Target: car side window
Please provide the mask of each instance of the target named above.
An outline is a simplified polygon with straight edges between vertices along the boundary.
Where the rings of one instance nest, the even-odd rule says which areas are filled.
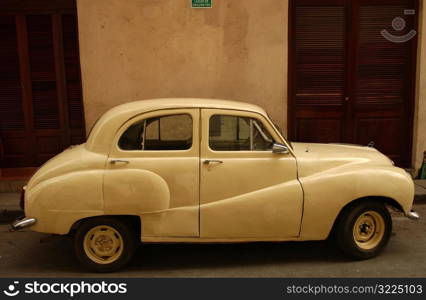
[[[174,115],[170,115],[155,117],[139,121],[129,127],[122,135],[119,140],[118,145],[120,149],[125,150],[186,150],[191,148],[192,144],[193,125],[192,118],[189,114],[176,114]]]
[[[212,150],[221,151],[264,151],[271,150],[274,142],[270,134],[260,121],[253,118],[225,115],[214,115],[210,117],[209,124],[209,145]]]

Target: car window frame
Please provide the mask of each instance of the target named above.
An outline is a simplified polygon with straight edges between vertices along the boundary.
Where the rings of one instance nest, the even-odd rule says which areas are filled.
[[[254,155],[259,156],[269,157],[269,154],[272,154],[272,149],[271,151],[263,150],[243,150],[235,151],[231,150],[221,151],[211,149],[209,143],[209,131],[210,125],[209,118],[206,120],[203,119],[206,115],[210,116],[219,114],[220,115],[226,115],[252,118],[256,120],[262,124],[266,129],[273,139],[275,143],[279,143],[285,145],[287,144],[283,139],[280,134],[277,133],[275,128],[269,119],[264,115],[260,113],[252,111],[244,110],[221,108],[201,108],[202,111],[200,115],[201,119],[202,119],[200,124],[202,128],[202,134],[201,132],[202,139],[200,143],[201,151],[202,156],[209,155],[209,152],[216,157],[224,156],[227,157],[232,157],[238,154],[239,157],[250,157]],[[291,154],[294,158],[294,154],[290,151]],[[206,136],[207,138],[203,137]]]
[[[142,152],[149,151],[184,151],[192,148],[193,141],[194,123],[193,118],[191,114],[185,113],[171,113],[173,114],[168,114],[157,116],[150,117],[141,119],[141,120],[136,121],[128,126],[122,133],[118,140],[117,145],[120,150],[125,151],[144,151]],[[146,131],[151,124],[146,121],[153,119],[157,119],[152,122],[152,123],[158,121],[159,121],[161,125],[161,118],[169,117],[173,117],[174,116],[189,116],[189,117],[191,121],[192,128],[191,135],[191,147],[190,147],[186,149],[149,149],[151,150],[144,149],[145,147],[146,142],[147,138],[146,136],[147,132]],[[144,128],[143,132],[142,145],[142,149],[124,149],[120,147],[120,141],[124,134],[133,126],[138,123],[143,125],[141,126]],[[161,135],[158,136],[161,137]]]
[[[133,157],[155,157],[162,156],[166,157],[181,156],[188,156],[199,155],[199,149],[200,137],[199,133],[200,119],[200,108],[172,108],[170,109],[164,109],[154,110],[135,115],[125,121],[116,132],[110,147],[108,156]],[[118,143],[121,136],[129,127],[138,122],[155,117],[174,115],[179,115],[182,114],[188,114],[192,120],[192,144],[189,149],[181,150],[124,150],[119,147]]]
[[[253,147],[253,127],[256,127],[256,128],[259,132],[264,139],[266,138],[262,135],[266,134],[259,129],[261,128],[257,128],[259,125],[252,122],[250,122],[249,142],[250,146],[250,150],[216,150],[211,148],[210,139],[210,122],[212,117],[217,116],[226,116],[238,118],[246,118],[252,121],[252,120],[258,123],[260,123],[267,132],[272,139],[272,144],[276,143],[276,141],[271,133],[262,121],[257,118],[250,116],[246,116],[227,114],[213,113],[215,114],[212,114],[208,117],[209,119],[207,123],[209,127],[208,130],[209,136],[208,134],[208,139],[207,143],[209,151],[220,152],[265,152],[272,151],[272,146],[271,149],[261,150],[256,150],[252,149]]]

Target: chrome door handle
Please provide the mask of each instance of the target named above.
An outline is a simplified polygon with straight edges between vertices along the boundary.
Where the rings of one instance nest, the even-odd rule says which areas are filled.
[[[205,164],[216,163],[222,163],[224,162],[220,160],[208,159],[206,161],[205,159],[203,163]]]
[[[119,163],[123,164],[127,164],[130,162],[126,160],[115,159],[117,160],[112,160],[111,159],[110,164],[121,164]]]

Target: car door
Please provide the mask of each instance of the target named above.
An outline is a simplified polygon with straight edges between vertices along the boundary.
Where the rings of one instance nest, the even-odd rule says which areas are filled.
[[[269,120],[256,113],[232,110],[202,109],[202,130],[200,170],[200,234],[201,238],[264,240],[284,239],[299,236],[303,202],[303,195],[301,187],[297,179],[297,167],[295,157],[290,153],[282,154],[272,153],[272,142],[284,143],[274,129]]]
[[[200,109],[171,109],[155,111],[136,116],[124,124],[117,133],[112,144],[106,167],[104,179],[104,199],[105,213],[117,215],[122,214],[140,216],[142,221],[142,237],[199,237],[199,127]]]

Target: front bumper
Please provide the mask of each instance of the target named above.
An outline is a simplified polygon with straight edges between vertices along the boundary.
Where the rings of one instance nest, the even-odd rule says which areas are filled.
[[[12,225],[11,223],[11,229],[14,231],[29,227],[35,224],[38,221],[34,218],[25,218],[25,217],[15,221]]]
[[[418,213],[412,210],[411,211],[406,214],[406,215],[409,219],[416,220],[420,219],[420,217]]]

